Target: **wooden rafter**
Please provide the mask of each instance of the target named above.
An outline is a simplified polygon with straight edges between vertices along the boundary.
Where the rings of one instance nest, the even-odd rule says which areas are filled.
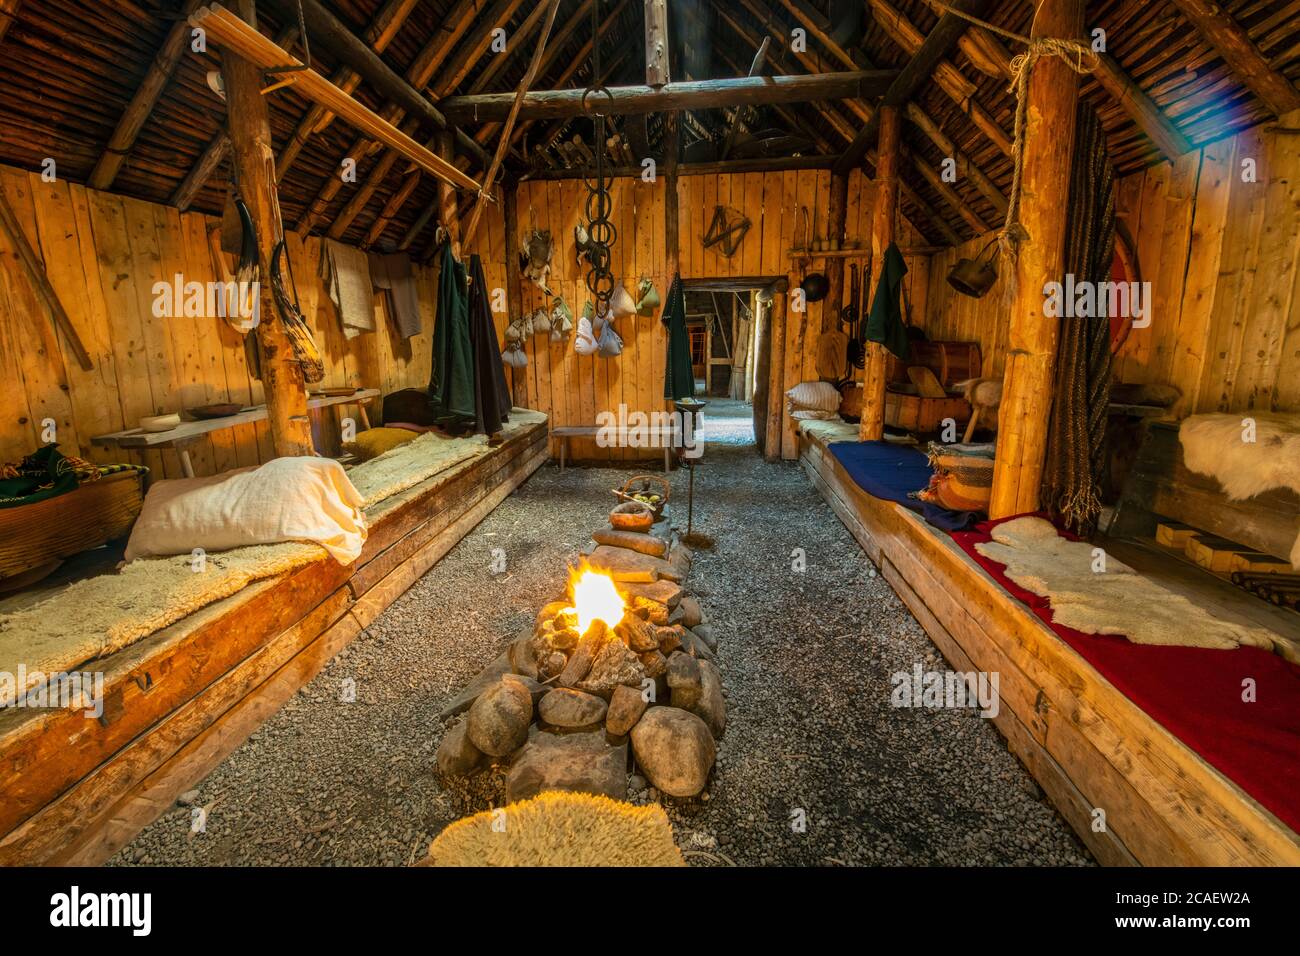
[[[961,244],[961,238],[935,209],[900,178],[900,188],[903,194],[951,245]],[[824,153],[840,153],[844,146],[832,143],[806,123],[803,117],[795,111],[782,106],[774,106],[774,110],[791,129],[799,131],[813,140]],[[812,105],[822,118],[836,133],[845,144],[851,142],[856,130],[854,124],[839,113],[833,104],[824,102]],[[752,46],[757,43],[743,26],[727,17],[723,20],[743,39]],[[875,152],[871,150],[866,157],[871,168],[867,175],[872,175],[876,162]],[[727,66],[738,72],[740,67],[723,52],[722,57]],[[919,235],[926,235],[925,230],[918,228],[915,222],[908,218],[908,224]],[[785,39],[774,31],[773,36],[779,40]],[[774,62],[773,69],[781,69]],[[820,161],[817,168],[823,168]],[[770,23],[770,18],[762,21]]]
[[[969,22],[955,13],[945,13],[883,96],[883,105],[903,107],[935,72],[937,66],[944,61],[969,26]],[[878,112],[855,138],[836,167],[836,171],[843,173],[857,165],[877,134],[879,122]],[[992,0],[954,0],[953,7],[966,13],[979,16]]]
[[[1203,0],[1172,0],[1173,4],[1192,24],[1203,38],[1224,60],[1237,79],[1245,86],[1271,111],[1278,116],[1300,108],[1300,91],[1284,76],[1272,67],[1241,25],[1222,6]]]
[[[1092,74],[1099,84],[1128,114],[1168,159],[1172,160],[1192,149],[1192,144],[1178,129],[1159,107],[1123,69],[1111,55],[1103,52],[1098,54],[1098,67]]]
[[[445,60],[451,48],[464,36],[472,19],[473,0],[462,0],[459,20],[451,29],[433,37],[418,54],[407,71],[405,81],[416,91],[425,88],[434,73]],[[330,237],[339,238],[368,203],[391,170],[397,156],[387,153],[379,158],[331,226]],[[338,176],[327,179],[296,225],[300,232],[309,231],[344,185]],[[361,135],[349,147],[343,158],[359,158],[372,147],[371,140]],[[388,102],[383,116],[391,122],[401,122],[404,112],[398,104]],[[486,167],[486,153],[458,129],[456,141],[462,144],[469,142]],[[406,183],[406,196],[414,189],[418,181]],[[430,149],[435,140],[431,139],[424,145]],[[408,170],[408,177],[419,175]]]
[[[940,58],[933,67],[933,78],[936,84],[989,140],[1006,156],[1012,156],[1012,140],[998,123],[976,100],[977,87],[946,59]],[[923,46],[926,37],[904,15],[887,0],[867,0],[875,15],[875,21],[898,46],[910,55],[915,56]]]
[[[221,127],[208,143],[185,177],[169,199],[170,204],[182,211],[188,209],[199,192],[230,154],[230,143],[226,123]],[[275,38],[276,45],[287,48],[294,41],[298,32],[296,24],[283,29]]]
[[[410,138],[334,85],[311,68],[295,72],[295,90],[307,99],[319,102],[371,137],[405,154],[433,174],[463,188],[478,190],[478,183]],[[220,44],[263,70],[283,66],[302,66],[300,62],[247,24],[220,7],[202,7],[191,16],[191,24],[202,27]]]
[[[21,4],[21,0],[0,0],[0,41],[2,41],[13,22],[16,20],[18,11]]]
[[[478,196],[463,235],[463,242],[468,243],[472,242],[485,205],[488,200],[509,144],[509,138],[530,86],[535,80],[561,0],[550,0],[545,21],[534,54],[524,75],[517,86],[514,102],[506,121],[495,153],[484,179],[483,187]]]
[[[758,0],[742,0],[744,7],[760,22],[768,25],[768,38],[776,40],[806,68],[816,68],[816,59],[806,51],[797,53],[788,44],[788,37],[777,27],[769,10]],[[900,179],[901,187],[909,201],[921,210],[926,219],[932,222],[948,241],[955,245],[961,241],[960,237],[934,209]],[[820,115],[846,143],[851,143],[859,128],[841,114],[836,106],[828,102],[813,104]],[[760,42],[738,19],[719,7],[718,13],[723,22],[748,44],[754,46]],[[855,114],[863,124],[868,122],[873,114],[872,108],[859,100],[844,101],[844,106]],[[837,45],[837,58],[850,60],[859,65],[864,58],[853,57]],[[806,130],[806,125],[791,113],[781,116],[788,123]],[[829,151],[832,147],[823,140],[822,148]],[[834,42],[828,33],[823,30],[829,42]],[[874,168],[874,160],[869,153],[868,158]],[[919,234],[925,233],[910,223]],[[966,204],[960,203],[958,209]]]
[[[875,99],[895,79],[896,71],[870,70],[766,77],[744,77],[672,82],[658,89],[643,85],[609,87],[604,109],[610,115],[636,114],[685,109],[702,109],[853,98]],[[584,90],[560,90],[530,91],[524,98],[520,114],[532,119],[574,118],[585,114],[582,98]],[[513,94],[479,94],[445,99],[442,104],[450,120],[457,122],[499,118],[511,110]]]
[[[497,0],[490,9],[473,20],[476,29],[458,44],[456,54],[447,62],[429,90],[435,100],[442,100],[458,87],[484,56],[488,55],[492,34],[495,30],[504,28],[522,4],[522,0]]]
[[[958,172],[969,177],[974,185],[983,193],[999,214],[1004,216],[1008,208],[1008,201],[993,181],[944,134],[938,124],[916,102],[908,102],[904,113],[945,155],[953,158]],[[872,66],[860,52],[846,49],[835,40],[825,20],[802,0],[781,0],[784,6],[793,13],[804,27],[838,59],[860,66]],[[910,165],[932,184],[939,181],[935,191],[980,233],[988,228],[951,187],[942,181],[923,160],[905,152],[904,156]],[[771,15],[759,0],[742,0],[744,6],[776,32]],[[872,111],[866,104],[849,102],[848,106],[865,122],[870,122]],[[806,53],[796,54],[807,67],[810,56]]]
[[[111,186],[144,125],[167,85],[186,48],[190,35],[190,27],[184,18],[173,24],[143,80],[121,117],[88,180],[90,187],[104,190]],[[181,16],[187,17],[198,7],[200,0],[186,0]]]
[[[363,41],[377,54],[384,52],[419,0],[388,0],[367,27],[362,36]],[[317,104],[311,104],[300,120],[290,138],[277,156],[277,177],[281,182],[311,136],[327,127],[334,115]],[[350,95],[361,82],[361,77],[348,66],[337,68],[330,80]]]

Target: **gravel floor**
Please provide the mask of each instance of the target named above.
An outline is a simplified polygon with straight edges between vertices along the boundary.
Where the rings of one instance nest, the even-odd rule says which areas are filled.
[[[681,846],[696,865],[1087,864],[1091,858],[987,721],[968,710],[893,708],[890,676],[920,663],[927,670],[946,669],[939,653],[795,464],[767,465],[754,452],[743,409],[716,402],[697,479],[696,527],[717,539],[715,550],[697,553],[690,580],[721,640],[719,659],[728,696],[729,723],[707,798],[666,804]],[[466,784],[443,785],[433,770],[442,704],[531,622],[537,607],[561,593],[565,564],[600,523],[626,470],[543,467],[181,802],[207,808],[205,832],[191,833],[192,807],[178,804],[114,858],[116,864],[308,865],[403,864],[417,860],[443,826],[499,797],[500,777],[483,773]],[[672,475],[677,524],[684,525],[685,470]],[[505,554],[506,571],[493,574],[496,548]],[[806,554],[806,570],[794,570],[796,548]]]

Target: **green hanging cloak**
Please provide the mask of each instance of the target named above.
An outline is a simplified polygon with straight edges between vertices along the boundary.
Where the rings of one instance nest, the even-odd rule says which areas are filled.
[[[903,279],[908,270],[901,252],[895,243],[890,243],[883,256],[884,261],[866,326],[866,340],[882,344],[899,359],[906,360],[910,357],[909,339],[900,300]]]
[[[691,360],[684,293],[679,274],[674,276],[661,318],[668,331],[667,353],[663,394],[666,399],[674,400],[693,397],[694,393],[694,377]]]
[[[473,355],[470,330],[467,275],[464,265],[455,259],[449,242],[442,249],[432,357],[432,372],[428,395],[434,421],[439,424],[453,424],[473,423],[476,418]]]

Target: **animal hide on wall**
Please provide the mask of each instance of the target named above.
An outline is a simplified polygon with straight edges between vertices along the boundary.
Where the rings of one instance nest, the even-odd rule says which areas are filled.
[[[1290,489],[1300,494],[1300,413],[1260,413],[1256,414],[1207,414],[1191,416],[1182,423],[1179,435],[1186,465],[1191,471],[1216,478],[1230,499],[1241,500],[1275,489]],[[1290,553],[1291,566],[1300,570],[1300,535]],[[1253,434],[1248,426],[1253,421]]]

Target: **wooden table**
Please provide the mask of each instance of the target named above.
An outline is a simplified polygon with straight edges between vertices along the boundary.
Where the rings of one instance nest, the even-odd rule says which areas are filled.
[[[126,449],[148,449],[169,448],[177,450],[185,477],[195,477],[187,447],[211,433],[265,420],[268,415],[265,404],[245,407],[235,414],[220,418],[184,421],[174,428],[160,432],[148,432],[138,427],[91,438],[92,443],[99,446]],[[348,404],[358,404],[363,428],[368,429],[370,425],[366,409],[367,404],[380,396],[380,390],[372,388],[362,388],[351,394],[339,396],[313,396],[308,399],[307,408],[311,409]]]

